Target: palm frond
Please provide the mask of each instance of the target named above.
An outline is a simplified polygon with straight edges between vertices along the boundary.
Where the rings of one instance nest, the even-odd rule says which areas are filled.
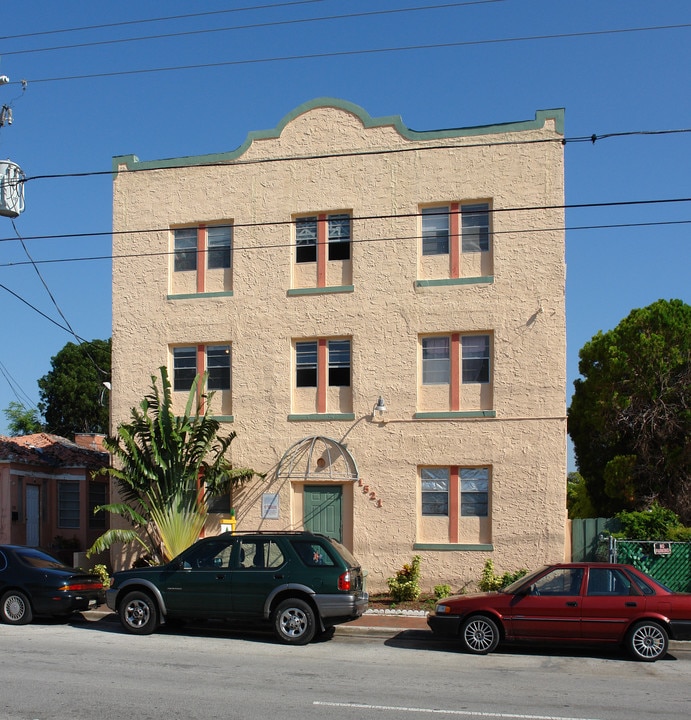
[[[115,543],[125,543],[138,542],[149,554],[151,550],[137,533],[136,531],[128,529],[111,529],[99,537],[86,552],[87,557],[97,554],[109,549]]]
[[[131,409],[129,422],[121,424],[114,436],[106,438],[104,445],[114,455],[116,466],[103,470],[113,478],[123,502],[101,506],[103,510],[119,515],[139,529],[145,530],[154,549],[162,542],[166,555],[186,541],[177,537],[198,537],[206,517],[208,497],[230,491],[232,486],[241,484],[256,474],[250,468],[233,468],[226,454],[237,433],[219,436],[220,424],[211,414],[212,392],[204,397],[203,411],[199,400],[200,392],[207,384],[207,373],[196,376],[189,393],[184,416],[174,414],[172,389],[167,370],[164,365],[160,370],[160,390],[154,375],[150,391],[139,404]],[[94,547],[105,538],[109,537],[107,532],[97,540]],[[143,543],[139,535],[127,537]]]

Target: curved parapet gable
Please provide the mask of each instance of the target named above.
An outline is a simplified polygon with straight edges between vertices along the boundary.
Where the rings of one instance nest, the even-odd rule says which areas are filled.
[[[304,103],[283,117],[274,129],[249,132],[244,142],[235,150],[228,152],[141,162],[138,157],[132,154],[113,157],[113,172],[119,172],[123,170],[147,170],[186,167],[197,165],[228,164],[240,159],[249,149],[255,141],[278,139],[289,124],[301,116],[314,110],[326,108],[331,108],[344,111],[356,117],[365,129],[391,127],[403,138],[412,141],[424,141],[529,131],[542,129],[550,119],[554,122],[554,132],[563,136],[564,128],[564,109],[560,108],[536,111],[534,120],[521,121],[461,128],[419,131],[413,130],[405,126],[400,116],[393,115],[373,118],[361,107],[348,101],[334,98],[322,97]]]

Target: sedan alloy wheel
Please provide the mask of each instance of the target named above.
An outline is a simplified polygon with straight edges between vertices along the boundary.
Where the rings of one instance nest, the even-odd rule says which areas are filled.
[[[30,603],[27,597],[22,593],[18,591],[10,591],[3,596],[0,606],[2,619],[4,623],[19,625],[27,624],[31,622],[33,615]]]
[[[500,635],[497,625],[492,619],[486,616],[476,615],[467,619],[463,624],[461,632],[462,643],[467,651],[476,654],[486,654],[494,651],[499,643]]]

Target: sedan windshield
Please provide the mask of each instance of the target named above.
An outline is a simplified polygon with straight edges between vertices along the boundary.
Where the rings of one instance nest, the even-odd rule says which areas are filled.
[[[530,584],[535,577],[544,572],[547,566],[544,566],[527,575],[520,578],[513,583],[502,589],[498,592],[509,594],[515,594],[524,584]]]

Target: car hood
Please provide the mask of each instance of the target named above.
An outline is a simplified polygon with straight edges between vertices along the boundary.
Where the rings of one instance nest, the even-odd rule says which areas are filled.
[[[506,594],[492,590],[491,592],[481,592],[455,595],[443,598],[437,601],[437,604],[443,604],[449,602],[456,602],[466,600],[470,600],[486,598],[493,598]]]
[[[118,571],[113,575],[114,581],[123,581],[132,578],[138,578],[156,576],[160,575],[163,572],[169,572],[173,569],[165,565],[155,566],[136,568]]]

